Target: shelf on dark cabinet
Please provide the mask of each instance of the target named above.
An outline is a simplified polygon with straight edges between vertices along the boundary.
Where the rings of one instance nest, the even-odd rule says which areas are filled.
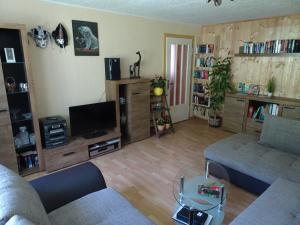
[[[21,119],[12,120],[11,122],[15,124],[15,123],[19,123],[23,122],[32,121],[32,118],[19,118]]]
[[[28,145],[19,146],[21,147],[16,147],[16,153],[20,154],[21,153],[28,152],[26,151],[31,151],[35,150],[36,146],[36,144],[26,144]]]
[[[24,62],[18,62],[10,63],[6,62],[2,62],[1,61],[2,65],[6,65],[10,64],[8,65],[19,64],[24,64]]]
[[[18,91],[14,92],[8,92],[7,94],[8,96],[11,95],[26,94],[28,94],[28,91],[23,91],[21,92]]]

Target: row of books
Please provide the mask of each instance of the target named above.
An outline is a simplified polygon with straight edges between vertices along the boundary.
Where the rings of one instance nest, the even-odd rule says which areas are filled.
[[[194,85],[193,83],[193,92],[201,93],[205,93],[205,88],[203,84],[199,83],[195,83]]]
[[[198,71],[194,71],[193,76],[194,78],[201,79],[208,79],[209,77],[209,71],[200,70]]]
[[[277,104],[268,104],[264,106],[254,107],[256,106],[250,106],[248,112],[248,118],[257,119],[263,121],[265,117],[266,114],[271,114],[269,115],[277,116],[278,114],[279,108]]]
[[[30,168],[35,167],[39,165],[38,156],[36,151],[30,151],[23,153],[19,154],[18,160],[19,168],[27,169]]]
[[[195,66],[198,67],[213,67],[214,63],[214,61],[213,57],[199,57],[201,58],[197,58],[195,62]]]
[[[200,44],[202,45],[197,45],[196,49],[196,53],[212,53],[214,49],[214,45],[212,44]]]
[[[207,95],[206,97],[204,93],[199,93],[202,94],[203,94],[203,96],[193,95],[193,97],[192,101],[194,104],[199,105],[199,104],[202,105],[208,106],[209,104],[209,98]]]
[[[249,54],[265,54],[286,53],[299,53],[300,51],[300,40],[292,39],[290,40],[271,40],[271,41],[252,43],[254,42],[244,42],[244,44],[242,48],[241,46],[240,53]]]

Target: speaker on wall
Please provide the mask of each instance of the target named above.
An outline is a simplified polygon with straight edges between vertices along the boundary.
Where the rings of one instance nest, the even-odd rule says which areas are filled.
[[[121,76],[120,65],[120,58],[104,58],[105,62],[105,66],[106,80],[120,80]]]

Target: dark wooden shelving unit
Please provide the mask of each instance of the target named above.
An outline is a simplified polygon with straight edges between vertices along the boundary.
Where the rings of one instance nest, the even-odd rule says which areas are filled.
[[[36,116],[35,103],[33,84],[29,69],[29,60],[27,46],[27,30],[24,25],[10,24],[0,24],[0,149],[0,163],[19,173],[21,175],[27,175],[44,169],[44,163],[42,150],[41,146],[38,121]],[[15,142],[21,126],[25,126],[28,133],[28,140],[30,143],[29,135],[35,135],[35,141],[30,144],[26,144],[22,146],[16,146]],[[16,62],[11,63],[6,61],[4,48],[13,48]],[[7,88],[6,82],[10,77],[16,83],[14,90],[12,91]],[[22,90],[19,86],[20,83],[27,83],[27,91]],[[25,118],[23,114],[31,113],[31,118]]]

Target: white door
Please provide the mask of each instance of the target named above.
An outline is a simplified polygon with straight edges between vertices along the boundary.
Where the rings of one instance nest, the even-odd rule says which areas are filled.
[[[190,85],[191,71],[192,49],[192,39],[166,37],[166,66],[165,70],[166,78],[169,82],[168,87],[168,102],[170,106],[170,110],[173,122],[177,122],[189,119]]]

